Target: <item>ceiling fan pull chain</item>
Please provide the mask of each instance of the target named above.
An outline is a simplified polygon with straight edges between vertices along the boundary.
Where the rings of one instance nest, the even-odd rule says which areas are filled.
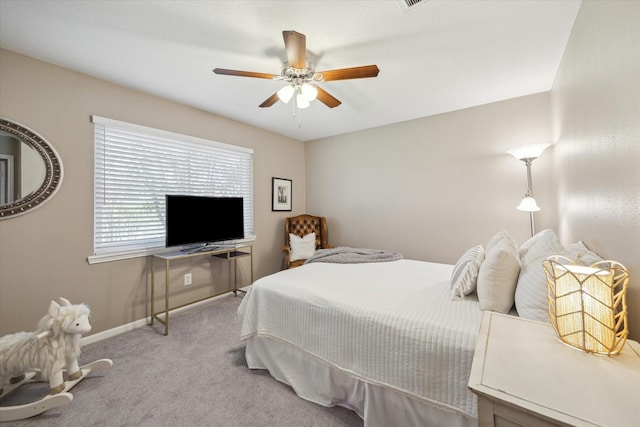
[[[294,116],[296,119],[297,125],[299,128],[302,127],[301,122],[301,115],[302,109],[298,107],[297,96],[294,96]]]
[[[297,124],[300,129],[301,126],[302,128],[300,114],[301,116],[301,110],[303,110],[298,107],[297,97],[298,96],[294,95],[292,101],[292,115],[296,120]]]
[[[297,115],[297,103],[294,94],[292,101],[292,116],[294,119]]]

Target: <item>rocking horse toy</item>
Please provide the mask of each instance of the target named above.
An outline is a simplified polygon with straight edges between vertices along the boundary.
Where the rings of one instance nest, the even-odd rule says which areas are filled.
[[[91,330],[89,319],[90,309],[84,304],[72,304],[64,298],[60,298],[60,304],[51,301],[48,312],[39,322],[35,332],[20,332],[0,337],[0,400],[28,381],[49,381],[50,393],[40,400],[23,405],[0,407],[0,422],[18,420],[34,416],[53,408],[68,404],[74,397],[68,391],[91,372],[109,368],[114,363],[109,359],[101,359],[80,367],[78,363],[80,352],[80,341],[83,334]]]

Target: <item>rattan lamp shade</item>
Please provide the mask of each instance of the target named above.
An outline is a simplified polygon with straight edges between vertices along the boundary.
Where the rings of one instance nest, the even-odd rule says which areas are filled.
[[[629,280],[629,274],[625,267],[614,261],[602,261],[589,267],[578,265],[566,258],[559,256],[551,256],[543,262],[548,284],[548,305],[550,321],[559,339],[566,344],[588,352],[610,355],[618,354],[624,346],[628,335],[626,293]]]

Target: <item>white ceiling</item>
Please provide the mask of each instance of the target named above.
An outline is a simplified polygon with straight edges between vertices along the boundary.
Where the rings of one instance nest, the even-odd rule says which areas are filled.
[[[0,0],[0,47],[26,55],[304,141],[389,124],[550,90],[581,2],[577,0],[425,0],[408,10],[400,0],[346,1],[188,1],[154,1]],[[262,79],[217,75],[211,71],[215,67],[278,74],[285,57],[282,30],[293,30],[306,34],[307,52],[317,71],[375,64],[381,69],[378,78],[326,82],[319,85],[343,102],[333,110],[316,101],[299,115],[300,123],[292,117],[292,106],[279,102],[270,108],[258,108],[259,104],[281,87],[284,83]]]

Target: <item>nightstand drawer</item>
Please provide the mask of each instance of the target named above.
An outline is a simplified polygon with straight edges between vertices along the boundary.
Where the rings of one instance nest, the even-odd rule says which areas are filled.
[[[478,395],[479,427],[549,427],[568,426],[568,424],[560,424],[543,418],[538,414],[531,413],[520,408],[511,407]]]

